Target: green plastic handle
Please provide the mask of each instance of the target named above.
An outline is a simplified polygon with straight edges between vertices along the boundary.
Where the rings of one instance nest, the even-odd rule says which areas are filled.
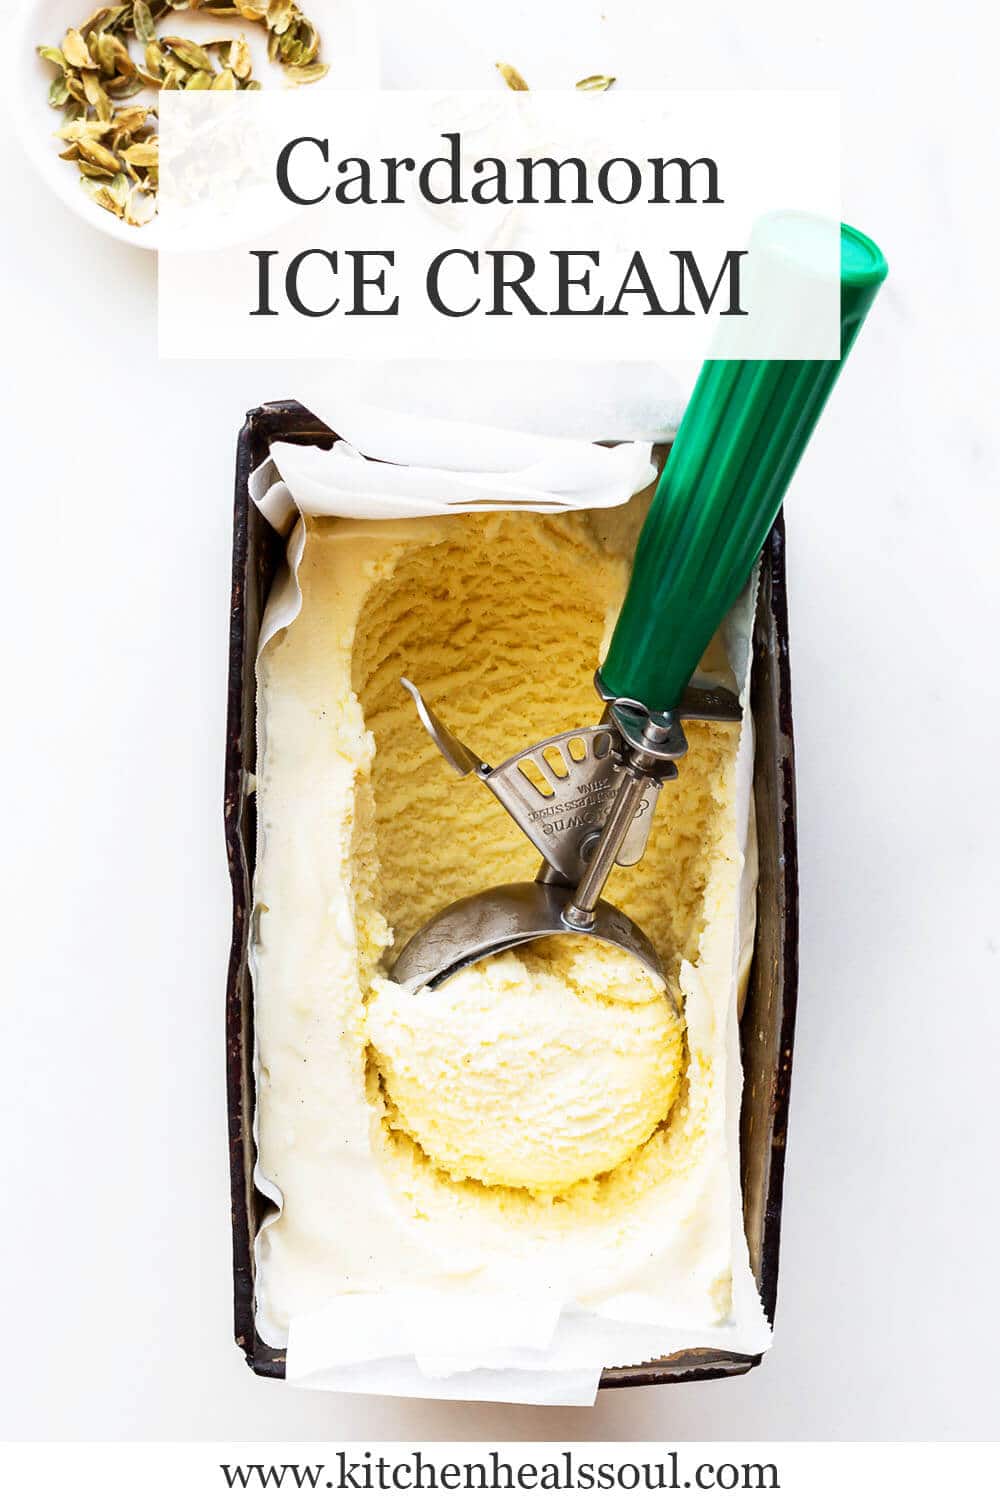
[[[600,677],[603,689],[613,696],[636,699],[653,712],[675,708],[709,641],[746,582],[825,403],[888,269],[879,247],[858,231],[841,225],[841,358],[823,361],[765,361],[709,360],[704,364],[662,474],[638,544],[629,588]]]

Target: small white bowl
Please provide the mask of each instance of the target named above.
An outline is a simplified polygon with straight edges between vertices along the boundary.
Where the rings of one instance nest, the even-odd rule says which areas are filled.
[[[12,111],[23,147],[44,182],[73,212],[103,233],[138,248],[158,249],[157,218],[144,227],[131,227],[94,203],[81,189],[75,164],[60,159],[61,144],[54,136],[62,124],[62,111],[48,105],[48,92],[56,70],[37,55],[38,44],[60,46],[67,29],[85,21],[97,7],[97,0],[22,0],[11,20],[8,55],[18,92]],[[323,42],[323,60],[329,63],[330,73],[311,88],[354,89],[379,87],[378,53],[371,0],[300,0],[302,11],[318,26]],[[197,41],[199,35],[245,34],[253,52],[255,75],[265,86],[281,86],[282,69],[267,61],[265,29],[252,22],[229,22],[222,18],[197,12],[178,12],[172,23],[166,16],[156,24],[159,32],[172,30]],[[135,95],[136,104],[156,97],[151,93]]]

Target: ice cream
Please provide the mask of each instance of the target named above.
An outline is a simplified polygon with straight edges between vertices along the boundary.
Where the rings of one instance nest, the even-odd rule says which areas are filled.
[[[391,1127],[409,1134],[431,1161],[455,1178],[552,1194],[618,1166],[667,1118],[680,1086],[683,1058],[683,1025],[672,1001],[641,965],[624,953],[592,939],[568,937],[551,939],[473,965],[436,990],[424,989],[413,996],[389,981],[377,982],[368,1005],[368,1028],[385,1091]]]
[[[594,721],[598,708],[591,681],[623,595],[641,506],[599,516],[498,513],[391,522],[308,521],[300,616],[265,648],[259,666],[260,739],[254,964],[258,1069],[259,1170],[280,1195],[281,1210],[262,1231],[258,1248],[258,1325],[278,1345],[292,1319],[346,1294],[457,1288],[520,1297],[542,1291],[583,1307],[633,1308],[670,1326],[706,1326],[727,1315],[732,1261],[732,1148],[723,1100],[740,858],[733,795],[737,726],[691,724],[683,774],[664,791],[650,846],[640,867],[615,871],[606,894],[645,928],[684,999],[683,1023],[638,967],[585,938],[512,954],[458,976],[436,993],[407,997],[385,978],[396,949],[442,904],[500,882],[533,878],[539,856],[474,777],[458,781],[426,736],[399,679],[406,674],[439,706],[458,735],[494,763],[545,734]]]

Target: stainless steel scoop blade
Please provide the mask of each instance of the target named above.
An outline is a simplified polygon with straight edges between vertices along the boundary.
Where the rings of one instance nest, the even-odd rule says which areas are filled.
[[[426,986],[435,988],[468,965],[538,939],[580,930],[568,924],[565,914],[570,890],[538,880],[499,886],[462,899],[441,910],[403,947],[390,976],[411,993]],[[588,934],[633,954],[658,980],[664,978],[655,949],[641,929],[616,907],[600,899],[594,905]]]
[[[409,991],[442,983],[468,964],[539,938],[573,932],[606,941],[632,955],[658,979],[664,978],[656,951],[641,927],[599,896],[615,864],[634,865],[644,854],[660,787],[678,774],[676,762],[687,750],[682,718],[739,719],[741,710],[734,695],[721,689],[689,689],[675,714],[655,715],[631,700],[608,701],[603,722],[554,735],[525,748],[493,769],[452,733],[409,680],[403,679],[423,724],[444,758],[462,776],[475,773],[544,857],[537,880],[503,885],[460,900],[439,911],[400,951],[391,977]]]

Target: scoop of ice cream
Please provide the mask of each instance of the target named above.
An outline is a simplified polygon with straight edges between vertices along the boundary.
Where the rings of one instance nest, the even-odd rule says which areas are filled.
[[[388,980],[377,981],[368,1008],[368,1030],[387,1097],[390,1125],[409,1134],[438,1167],[459,1178],[553,1194],[617,1166],[646,1140],[667,1115],[677,1095],[683,1064],[683,1026],[664,990],[635,959],[597,940],[567,936],[548,939],[472,965],[438,988],[410,994]]]

